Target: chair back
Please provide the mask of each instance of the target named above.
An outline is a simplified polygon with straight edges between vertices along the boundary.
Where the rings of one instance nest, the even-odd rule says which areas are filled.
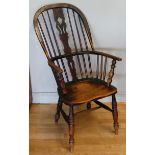
[[[89,51],[94,49],[93,43],[89,26],[86,18],[82,12],[76,7],[70,4],[63,3],[59,3],[57,4],[47,5],[40,8],[36,13],[34,17],[34,28],[40,43],[47,58],[48,59],[55,60],[55,58],[57,58],[55,62],[56,64],[64,70],[65,77],[66,81],[70,81],[69,76],[70,78],[70,74],[73,80],[78,78],[77,72],[82,72],[82,69],[87,70],[88,70],[88,68],[86,62],[87,61],[89,61],[89,67],[91,67],[90,57],[88,54],[88,60],[83,56],[82,57],[84,58],[80,58],[80,56],[70,57],[65,58],[66,55],[68,55],[72,53],[77,53],[83,51]],[[65,57],[58,60],[58,58],[63,55]],[[77,68],[75,63],[79,64]]]

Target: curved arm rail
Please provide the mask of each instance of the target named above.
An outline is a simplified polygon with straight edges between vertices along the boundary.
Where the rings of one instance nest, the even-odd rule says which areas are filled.
[[[98,56],[105,57],[105,61],[107,61],[107,57],[108,58],[112,59],[111,63],[111,67],[108,73],[107,81],[106,82],[109,87],[111,85],[114,74],[114,70],[116,66],[116,61],[121,61],[122,59],[118,57],[102,52],[96,51],[79,51],[77,52],[73,52],[69,54],[60,55],[55,57],[51,59],[51,63],[52,61],[57,61],[59,59],[68,58],[81,55],[94,55]],[[97,68],[98,68],[96,72],[97,72],[97,78],[99,78],[99,75],[101,73],[101,78],[102,76],[102,74],[103,74],[103,78],[104,76],[103,80],[105,80],[106,72],[107,72],[106,70],[107,62],[104,63],[104,65],[102,61],[100,65],[98,61]],[[61,75],[63,71],[53,63],[52,62],[51,65],[57,73],[61,73]],[[103,73],[100,72],[103,72],[102,71],[102,69],[104,73]]]
[[[77,55],[88,54],[92,54],[101,55],[115,60],[119,61],[123,60],[122,59],[113,55],[98,51],[79,51],[77,52],[73,52],[69,54],[67,54],[56,56],[53,58],[51,59],[54,60],[61,59],[62,58],[69,57]]]

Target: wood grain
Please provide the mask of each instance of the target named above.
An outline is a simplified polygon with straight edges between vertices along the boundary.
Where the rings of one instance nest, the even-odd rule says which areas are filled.
[[[61,116],[59,123],[55,125],[54,118],[56,109],[56,105],[48,104],[47,105],[43,104],[33,104],[30,113],[30,155],[71,155],[69,154],[78,155],[125,155],[126,149],[126,122],[125,118],[126,112],[126,105],[123,103],[118,103],[119,123],[120,125],[119,130],[119,134],[117,135],[114,134],[112,114],[102,108],[98,109],[100,110],[83,113],[75,117],[75,136],[74,153],[70,153],[68,150],[68,137],[69,139],[68,131],[68,127],[66,123]],[[86,108],[85,105],[82,105],[77,107],[76,111],[82,110],[82,109]],[[65,111],[68,111],[68,106],[64,106]],[[92,107],[95,105],[91,102]],[[106,104],[109,106],[112,104]]]
[[[66,104],[79,104],[86,103],[92,100],[101,98],[109,96],[117,92],[117,90],[116,88],[111,86],[111,87],[106,86],[102,81],[96,80],[96,82],[93,78],[93,80],[84,80],[72,83],[70,83],[66,84],[66,89],[68,93],[65,94],[63,100],[65,103]]]

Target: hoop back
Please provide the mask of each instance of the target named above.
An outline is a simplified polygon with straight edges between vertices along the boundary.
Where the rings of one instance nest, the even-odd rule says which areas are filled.
[[[88,23],[85,16],[84,15],[78,8],[70,4],[63,3],[60,3],[56,4],[48,5],[44,6],[37,11],[34,17],[34,25],[35,31],[42,47],[48,59],[53,58],[56,56],[70,53],[73,51],[77,52],[80,51],[94,49],[91,35]]]

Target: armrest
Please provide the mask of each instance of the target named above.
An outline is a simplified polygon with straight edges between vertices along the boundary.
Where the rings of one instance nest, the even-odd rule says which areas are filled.
[[[67,92],[66,87],[65,89],[65,84],[63,76],[62,72],[63,74],[63,70],[59,67],[55,65],[52,61],[48,60],[48,64],[52,69],[55,75],[56,79],[57,82],[58,80],[57,84],[58,82],[59,89],[62,94],[66,94]]]
[[[96,50],[92,51],[84,51],[74,52],[67,54],[57,56],[52,59],[53,61],[59,59],[67,57],[71,57],[77,55],[90,54],[94,54],[103,56],[114,59],[114,60],[121,61],[122,59],[118,57],[114,56],[113,55],[98,51],[94,51]]]
[[[122,59],[118,57],[114,56],[113,55],[102,52],[98,51],[92,51],[92,53],[94,53],[98,55],[101,55],[106,57],[111,58],[118,61],[122,61]]]

